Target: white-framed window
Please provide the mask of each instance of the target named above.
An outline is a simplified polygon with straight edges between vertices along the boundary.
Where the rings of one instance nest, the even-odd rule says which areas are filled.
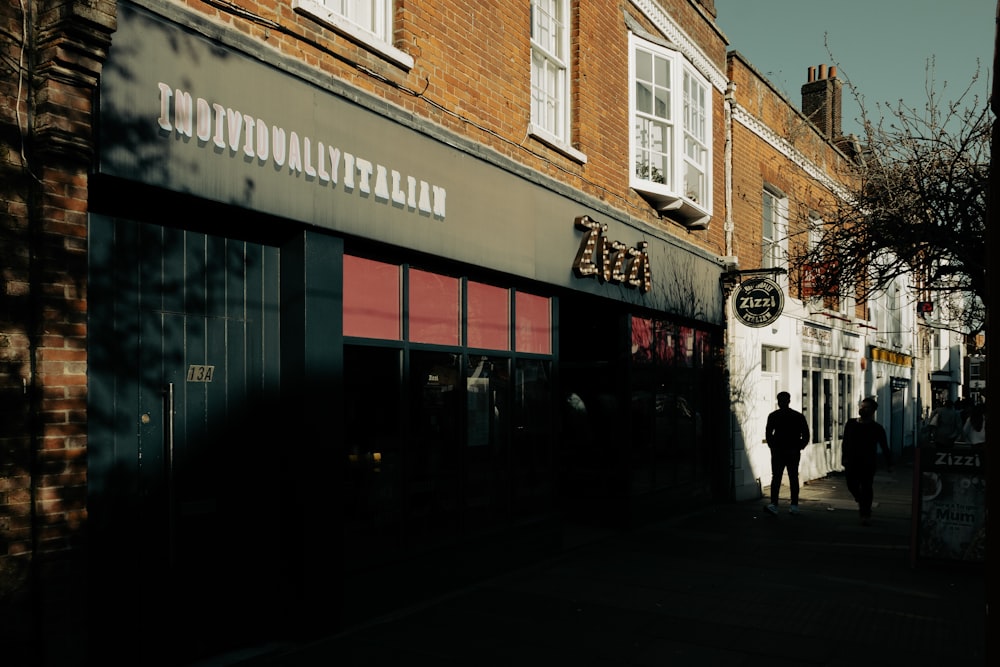
[[[786,264],[787,248],[787,200],[779,191],[766,187],[762,193],[762,268],[784,268]]]
[[[310,17],[341,34],[407,69],[412,68],[414,63],[412,56],[393,46],[393,26],[394,0],[292,0],[292,8],[299,13]]]
[[[784,358],[785,350],[781,348],[765,345],[761,347],[761,373],[781,377],[785,367]]]
[[[761,348],[761,371],[757,387],[757,402],[763,409],[763,413],[767,414],[775,408],[776,394],[789,384],[785,378],[785,371],[787,367],[787,349],[764,345]]]
[[[807,241],[808,245],[807,250],[811,252],[819,246],[822,240],[824,222],[818,214],[810,212],[808,220],[808,234]]]
[[[889,340],[893,344],[900,346],[905,344],[903,333],[904,333],[903,317],[904,309],[903,291],[899,278],[886,289],[885,302],[886,300],[886,318],[885,325]]]
[[[810,212],[808,216],[806,234],[806,252],[811,253],[818,248],[822,240],[823,228],[823,221],[818,213]],[[818,303],[824,298],[817,292],[811,282],[814,274],[818,277],[820,269],[812,265],[802,268],[809,285],[803,290],[802,299],[811,299]],[[765,221],[762,226],[765,235],[769,227],[774,227]],[[766,217],[768,206],[766,192],[764,204]],[[770,241],[765,237],[762,241],[766,244]],[[767,254],[765,249],[764,254]]]
[[[632,126],[631,145],[632,165],[631,186],[661,212],[674,212],[671,216],[692,227],[705,226],[711,213],[712,180],[711,167],[712,137],[711,132],[711,88],[707,81],[680,52],[630,33],[630,113]]]
[[[684,136],[684,161],[683,188],[684,196],[696,204],[706,199],[709,189],[707,180],[708,166],[708,144],[709,122],[706,116],[709,95],[707,87],[703,82],[697,80],[690,71],[686,70],[683,72],[684,88],[684,96],[683,100],[684,116],[683,130]]]
[[[534,137],[582,162],[586,157],[571,147],[570,54],[569,0],[531,0],[531,114],[529,131]]]

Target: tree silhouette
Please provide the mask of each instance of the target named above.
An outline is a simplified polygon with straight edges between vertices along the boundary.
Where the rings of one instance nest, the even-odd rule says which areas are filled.
[[[990,168],[991,116],[987,96],[978,94],[979,70],[954,101],[946,102],[935,89],[933,59],[927,64],[927,100],[922,110],[902,102],[876,104],[876,117],[866,110],[862,96],[847,82],[861,109],[864,136],[856,181],[845,179],[849,196],[836,202],[810,240],[795,244],[797,256],[793,257],[814,296],[853,296],[861,302],[882,290],[898,278],[908,276],[919,300],[933,303],[938,316],[975,334],[985,327],[987,193]]]

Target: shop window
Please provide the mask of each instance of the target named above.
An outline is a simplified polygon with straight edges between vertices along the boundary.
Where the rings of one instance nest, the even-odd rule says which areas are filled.
[[[632,349],[631,436],[630,441],[631,489],[634,494],[655,489],[690,482],[702,476],[706,442],[704,438],[706,397],[705,388],[711,386],[705,370],[715,367],[713,336],[708,332],[667,321],[631,316]]]
[[[350,550],[350,566],[393,559],[402,551],[420,549],[473,532],[496,529],[515,516],[528,517],[551,510],[553,445],[552,360],[553,334],[552,299],[462,278],[344,255],[344,277],[345,367],[345,432],[342,439],[348,463],[348,478],[344,489]]]
[[[467,288],[467,344],[469,348],[503,350],[509,350],[510,346],[509,331],[510,327],[509,290],[472,281],[468,281]]]
[[[332,440],[342,442],[346,459],[345,477],[341,486],[347,548],[344,552],[345,564],[350,568],[368,566],[387,559],[399,549],[399,536],[403,521],[400,503],[402,460],[400,421],[397,417],[401,412],[401,353],[397,348],[349,346],[344,347],[344,375],[345,395],[344,428],[342,433],[330,436]]]
[[[522,292],[516,292],[516,348],[518,352],[541,354],[551,354],[552,331],[550,299]]]
[[[551,378],[552,365],[550,361],[541,359],[519,359],[517,363],[513,396],[513,424],[511,464],[514,515],[525,516],[547,509],[553,495],[552,482],[552,468],[553,412]]]
[[[459,279],[416,269],[409,269],[409,295],[408,306],[409,340],[414,342],[447,345],[458,345],[460,341],[460,324]]]
[[[689,368],[694,367],[695,357],[695,330],[689,327],[681,327],[678,330],[678,364]]]
[[[700,368],[707,368],[712,366],[713,362],[713,353],[714,353],[712,336],[707,332],[699,330],[696,333],[695,361],[695,365]]]
[[[632,83],[630,90],[630,107],[632,123],[632,170],[631,185],[659,211],[670,211],[685,224],[693,228],[702,228],[707,224],[711,210],[711,89],[706,81],[678,51],[631,34],[630,70]]]
[[[509,358],[481,356],[470,358],[466,370],[466,447],[464,452],[465,464],[465,505],[470,520],[481,526],[495,525],[506,518],[509,483],[509,441],[511,413],[509,402],[510,390]]]
[[[843,430],[843,426],[851,416],[850,401],[853,394],[853,376],[846,373],[839,373],[837,387],[837,408],[836,423],[839,425],[838,432],[835,437],[839,437]]]
[[[297,12],[313,19],[355,42],[364,46],[407,69],[412,68],[414,63],[412,56],[393,46],[393,28],[394,0],[292,0],[292,8]]]
[[[350,336],[394,340],[401,340],[401,287],[399,266],[352,256],[344,255],[344,290],[343,299],[344,335]]]
[[[638,364],[645,364],[652,361],[652,320],[647,318],[633,317],[631,321],[632,339],[631,350],[633,361]]]
[[[414,351],[410,355],[409,404],[412,419],[406,434],[405,496],[408,518],[406,530],[408,543],[416,545],[457,534],[461,510],[460,491],[460,474],[463,458],[460,446],[463,439],[461,414],[460,367],[460,355],[451,353]]]
[[[677,325],[663,320],[655,320],[638,317],[632,317],[632,357],[634,362],[639,364],[650,363],[673,365],[680,359],[677,352],[679,338]]]

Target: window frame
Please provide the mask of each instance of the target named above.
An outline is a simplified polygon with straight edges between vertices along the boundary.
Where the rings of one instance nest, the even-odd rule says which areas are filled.
[[[291,0],[293,10],[318,22],[356,43],[376,53],[407,70],[412,69],[414,62],[413,57],[393,45],[394,15],[394,0],[361,0],[370,4],[372,14],[375,18],[376,29],[372,30],[360,24],[351,16],[352,12],[334,7],[347,4],[349,9],[357,0]]]
[[[761,201],[761,268],[787,268],[787,261],[788,198],[779,189],[766,185],[762,190]],[[773,213],[768,219],[766,202],[769,197],[774,201],[770,208]],[[768,237],[766,227],[769,223],[772,229],[772,235]]]
[[[824,237],[824,233],[827,223],[818,212],[812,211],[808,214],[807,247],[807,252],[811,254],[820,244]],[[813,295],[801,298],[805,301],[822,301],[826,307],[844,315],[850,315],[851,306],[847,295],[825,296]]]
[[[581,163],[587,162],[586,155],[572,147],[572,123],[573,115],[571,89],[571,45],[570,0],[530,0],[530,118],[528,128],[529,135]],[[551,127],[544,119],[539,117],[538,91],[546,89],[539,80],[537,61],[541,61],[545,67],[540,71],[548,72],[551,65],[557,79],[551,92],[558,107],[553,116]],[[558,26],[557,31],[550,30],[546,33],[559,32],[544,43],[539,34],[539,16],[550,16],[552,25]]]
[[[785,356],[787,349],[765,344],[761,346],[761,373],[774,378],[779,379],[783,377],[787,363]]]
[[[629,152],[630,186],[662,214],[666,214],[692,229],[705,229],[711,217],[713,206],[713,145],[712,118],[713,90],[709,81],[678,51],[666,45],[651,41],[630,30],[629,35]],[[639,107],[638,52],[649,53],[655,63],[661,61],[670,68],[666,86],[660,87],[666,94],[665,117],[644,113]],[[639,175],[637,159],[641,152],[650,150],[649,141],[644,147],[637,137],[640,119],[661,123],[670,130],[667,144],[660,153],[665,156],[669,171],[663,182]],[[687,175],[693,168],[701,181],[701,194],[686,187]],[[692,160],[688,148],[695,145],[702,156],[702,163]],[[651,93],[655,103],[657,94]]]
[[[344,252],[343,335],[350,342],[367,341],[388,344],[470,351],[526,357],[552,358],[555,353],[556,314],[554,296],[542,293],[451,274],[423,266],[371,258],[364,255]],[[483,302],[469,291],[479,289],[491,293],[489,301],[500,310],[499,316],[479,315],[478,320],[469,318]],[[500,335],[487,336],[493,343],[477,337],[475,330],[478,324],[495,325],[502,322],[507,329]]]

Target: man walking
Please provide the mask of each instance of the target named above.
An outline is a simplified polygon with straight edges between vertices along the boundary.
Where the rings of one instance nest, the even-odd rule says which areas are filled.
[[[860,518],[863,525],[870,525],[873,501],[873,480],[877,468],[878,448],[882,449],[888,469],[892,469],[891,452],[884,427],[873,419],[878,406],[874,398],[864,398],[859,405],[859,418],[850,421],[846,424],[842,443],[842,462],[844,466],[847,486],[858,504]]]
[[[771,453],[772,478],[770,503],[765,509],[772,515],[777,516],[780,489],[785,468],[787,471],[791,495],[789,511],[793,514],[798,514],[799,484],[798,471],[801,451],[809,442],[809,427],[803,414],[790,408],[790,393],[783,391],[777,394],[778,409],[769,414],[766,424],[766,440]]]

